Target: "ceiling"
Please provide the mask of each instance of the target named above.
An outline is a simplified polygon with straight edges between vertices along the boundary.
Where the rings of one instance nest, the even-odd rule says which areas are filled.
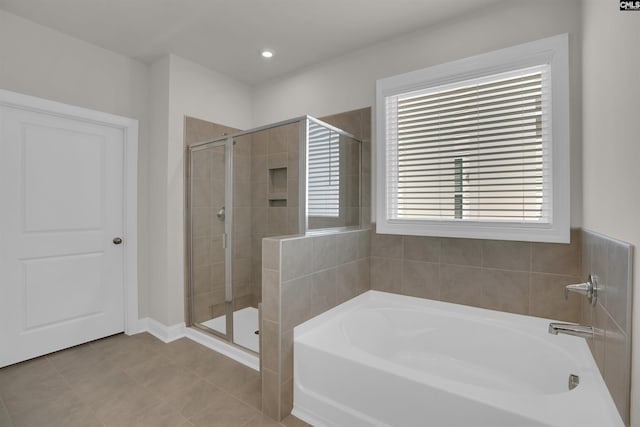
[[[110,50],[148,62],[168,53],[172,53],[228,75],[247,84],[256,84],[333,57],[339,56],[363,47],[425,27],[486,6],[500,0],[210,0],[0,0],[0,8],[33,21]],[[259,53],[264,49],[274,50],[275,56],[268,60],[261,58]]]

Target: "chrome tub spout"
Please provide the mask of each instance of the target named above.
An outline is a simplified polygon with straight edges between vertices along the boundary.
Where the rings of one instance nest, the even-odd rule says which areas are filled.
[[[549,326],[548,332],[553,335],[564,334],[586,338],[594,338],[594,330],[592,326],[581,325],[568,323],[550,323]]]

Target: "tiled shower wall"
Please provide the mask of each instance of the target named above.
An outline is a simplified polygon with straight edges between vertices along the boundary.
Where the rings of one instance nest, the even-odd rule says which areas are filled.
[[[596,333],[594,340],[588,340],[591,351],[617,407],[626,425],[629,424],[629,407],[631,344],[630,332],[631,322],[631,285],[632,248],[629,244],[583,229],[582,248],[582,277],[586,278],[588,274],[596,274],[599,291],[596,305],[592,306],[586,299],[582,299],[581,323],[594,326]]]
[[[298,224],[299,214],[299,183],[298,179],[299,161],[299,124],[295,123],[261,131],[250,135],[252,147],[251,170],[247,176],[250,180],[251,196],[251,224],[250,231],[251,239],[253,287],[254,303],[257,307],[262,298],[262,268],[261,264],[262,256],[262,239],[266,237],[296,234],[299,232]]]
[[[566,284],[581,282],[580,268],[581,230],[571,230],[571,244],[559,244],[411,236],[372,234],[371,243],[371,288],[378,290],[515,313],[574,322],[579,321],[580,307],[580,297],[572,293],[565,302],[563,289]]]
[[[310,236],[295,236],[288,238],[268,238],[263,241],[263,291],[261,336],[262,340],[262,410],[274,419],[281,419],[290,413],[293,406],[293,327],[356,296],[369,289],[369,267],[370,230],[355,230],[343,232]]]

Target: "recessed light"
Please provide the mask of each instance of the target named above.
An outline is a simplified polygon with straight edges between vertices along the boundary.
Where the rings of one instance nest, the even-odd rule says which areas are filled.
[[[272,51],[268,50],[263,50],[261,53],[262,57],[267,58],[272,58],[274,54],[273,53]]]

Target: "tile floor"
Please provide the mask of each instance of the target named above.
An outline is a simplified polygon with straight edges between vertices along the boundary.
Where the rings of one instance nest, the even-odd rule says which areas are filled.
[[[103,426],[126,427],[135,426],[164,427],[236,426],[241,427],[302,427],[308,425],[291,416],[279,423],[260,413],[261,385],[259,373],[185,338],[166,344],[147,334],[128,336],[120,334],[4,368],[0,369],[0,427],[84,427]]]

